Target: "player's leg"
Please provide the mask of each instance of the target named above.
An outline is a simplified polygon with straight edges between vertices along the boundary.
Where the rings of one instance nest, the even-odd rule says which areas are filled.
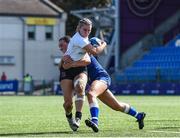
[[[98,96],[104,92],[107,88],[107,84],[105,82],[98,80],[94,80],[96,81],[93,81],[87,94],[87,98],[89,103],[90,109],[91,117],[90,121],[89,119],[85,120],[86,125],[92,128],[94,132],[98,132],[99,128],[98,130],[98,124],[99,108],[97,99],[97,95]]]
[[[139,123],[139,129],[142,129],[144,127],[144,123],[143,120],[144,122],[145,113],[137,112],[137,110],[128,104],[123,102],[119,102],[112,93],[109,89],[107,90],[106,91],[97,97],[105,104],[114,110],[123,112],[132,116],[136,118],[138,123]]]
[[[72,114],[73,104],[73,85],[72,80],[64,79],[60,81],[60,83],[62,91],[63,91],[64,103],[63,105],[65,112],[66,117],[70,127],[73,131],[76,131],[77,129],[78,128],[74,126],[75,122],[75,121]]]
[[[85,99],[85,95],[80,95],[76,94],[75,97],[75,106],[76,110],[75,119],[76,123],[75,124],[79,129],[81,119],[82,117],[82,109]]]
[[[82,109],[85,98],[85,90],[87,82],[87,74],[85,73],[81,73],[75,77],[74,82],[74,86],[76,94],[75,100],[76,110],[75,118],[76,120],[76,126],[79,127],[81,118],[82,118]]]
[[[85,90],[88,78],[87,79],[87,74],[83,72],[81,73],[75,77],[74,82],[74,88],[77,94],[81,95],[85,95]]]
[[[114,110],[117,111],[126,112],[124,111],[129,110],[130,106],[128,104],[118,101],[116,98],[108,88],[105,92],[98,96],[99,99],[105,104]]]

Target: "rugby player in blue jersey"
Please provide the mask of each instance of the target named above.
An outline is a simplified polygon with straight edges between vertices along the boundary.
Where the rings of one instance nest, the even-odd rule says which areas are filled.
[[[92,128],[94,132],[98,132],[98,116],[99,112],[98,103],[96,98],[98,97],[101,101],[113,109],[117,111],[120,111],[128,114],[136,118],[139,125],[139,129],[142,129],[144,126],[144,122],[143,122],[145,115],[145,113],[139,113],[132,107],[128,104],[121,102],[120,102],[116,99],[108,88],[110,86],[111,80],[108,74],[104,68],[100,65],[94,56],[90,56],[91,62],[87,67],[88,71],[88,76],[89,80],[88,84],[90,85],[90,88],[87,94],[88,100],[90,107],[91,119],[89,119],[85,120],[86,125]]]
[[[98,98],[105,104],[114,110],[123,112],[128,114],[136,118],[139,126],[139,129],[143,129],[144,125],[144,123],[145,113],[141,112],[140,113],[138,112],[132,107],[128,104],[121,102],[118,101],[111,92],[108,88],[111,82],[111,80],[108,74],[104,68],[99,64],[95,57],[91,55],[90,57],[91,61],[91,62],[87,67],[88,71],[89,82],[87,83],[90,85],[87,93],[88,100],[90,108],[91,118],[92,119],[86,119],[85,122],[87,126],[92,128],[94,132],[98,132],[99,131],[98,124],[99,107],[98,105],[97,98]],[[86,60],[86,59],[79,61],[72,61],[65,65],[67,69],[73,66],[73,64],[77,64],[81,66],[85,66],[87,65]]]

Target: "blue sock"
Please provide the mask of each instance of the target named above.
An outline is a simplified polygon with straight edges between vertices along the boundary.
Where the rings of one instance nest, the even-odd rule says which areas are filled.
[[[90,110],[91,116],[91,120],[98,125],[98,120],[99,112],[99,108],[97,107],[91,107]]]
[[[130,107],[129,112],[126,114],[128,114],[138,119],[139,119],[139,118],[138,114],[140,114],[136,111],[137,110],[132,107]]]
[[[143,114],[142,113],[138,113],[136,117],[139,121],[143,116]]]

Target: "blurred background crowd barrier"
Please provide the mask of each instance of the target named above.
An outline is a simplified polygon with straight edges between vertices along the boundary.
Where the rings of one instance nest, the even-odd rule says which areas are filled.
[[[59,82],[52,80],[33,80],[29,82],[26,82],[22,80],[7,80],[5,81],[0,81],[0,94],[3,95],[11,94],[18,95],[62,95],[61,89],[59,83]]]
[[[158,79],[158,81],[149,81],[143,82],[139,81],[133,82],[133,81],[128,83],[124,82],[120,82],[114,83],[110,86],[110,90],[116,95],[180,95],[180,81],[168,82],[167,81],[165,82],[161,81],[161,83]],[[50,80],[49,81],[45,80],[34,80],[30,82],[26,82],[22,80],[9,80],[5,81],[0,81],[0,94],[3,95],[9,95],[7,94],[16,95],[34,95],[38,96],[43,95],[61,95],[63,94],[61,90],[61,88],[58,81]]]

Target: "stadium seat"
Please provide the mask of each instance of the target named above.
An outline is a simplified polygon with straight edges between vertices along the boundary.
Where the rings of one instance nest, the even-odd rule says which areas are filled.
[[[122,81],[126,79],[128,81],[156,81],[158,77],[161,81],[169,81],[171,80],[176,81],[180,80],[180,47],[176,47],[171,45],[175,45],[175,41],[178,39],[180,39],[180,33],[176,38],[172,40],[164,46],[155,47],[153,48],[139,60],[135,61],[133,65],[125,69],[122,76],[118,76],[120,77],[118,79]]]

